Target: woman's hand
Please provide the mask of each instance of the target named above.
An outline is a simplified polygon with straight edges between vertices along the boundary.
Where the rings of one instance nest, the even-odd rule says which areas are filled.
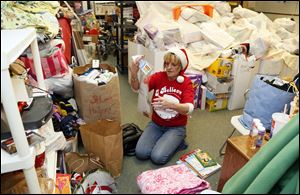
[[[159,96],[158,98],[153,99],[153,103],[152,104],[155,109],[173,109],[175,105],[176,104],[167,100],[163,97]]]
[[[151,118],[151,114],[147,112],[143,112],[143,115],[148,118]]]
[[[139,69],[139,61],[135,61],[137,62],[132,62],[131,70],[131,74],[134,76],[137,76]]]
[[[173,110],[180,113],[181,114],[186,115],[192,111],[194,109],[192,104],[192,107],[191,109],[189,104],[191,103],[177,103],[171,100],[169,100],[166,98],[160,96],[157,98],[153,99],[153,100],[152,104],[154,109],[164,110],[169,109]]]

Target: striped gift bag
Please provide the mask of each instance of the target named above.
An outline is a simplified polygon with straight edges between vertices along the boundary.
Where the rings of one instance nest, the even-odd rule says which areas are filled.
[[[68,70],[68,65],[65,57],[60,46],[55,46],[45,55],[41,57],[41,62],[43,73],[44,79],[60,74],[68,73],[69,69]],[[26,68],[30,68],[29,73],[35,80],[36,78],[36,72],[34,66],[33,58],[31,56],[29,57],[20,57],[20,58],[24,63],[26,67]]]

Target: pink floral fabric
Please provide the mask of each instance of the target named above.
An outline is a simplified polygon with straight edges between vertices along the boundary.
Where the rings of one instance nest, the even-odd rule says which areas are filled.
[[[175,165],[162,168],[154,170],[149,170],[142,173],[137,177],[137,183],[142,193],[147,194],[193,194],[209,188],[211,187],[208,182],[200,178],[195,175],[183,164],[178,164],[180,165]]]

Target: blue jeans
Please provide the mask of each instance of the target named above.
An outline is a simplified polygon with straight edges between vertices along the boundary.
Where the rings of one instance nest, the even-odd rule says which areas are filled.
[[[186,126],[172,127],[166,127],[158,125],[152,121],[150,121],[144,131],[137,143],[135,152],[138,159],[145,160],[150,158],[153,163],[158,164],[166,164],[176,152],[178,147],[184,140],[186,136]]]

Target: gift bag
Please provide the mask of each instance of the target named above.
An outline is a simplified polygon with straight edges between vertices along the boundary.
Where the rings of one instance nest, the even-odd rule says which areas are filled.
[[[264,75],[256,75],[253,81],[251,88],[249,92],[248,100],[247,100],[244,108],[243,115],[239,119],[239,120],[245,128],[250,129],[254,117],[260,119],[265,128],[271,130],[272,114],[276,112],[283,112],[285,104],[289,104],[293,99],[295,95],[294,93],[288,91],[279,85],[278,86],[272,85],[266,82],[268,80],[274,80],[278,83],[284,84],[282,80],[278,78]]]
[[[68,73],[68,71],[69,71],[67,62],[62,50],[61,46],[55,46],[49,51],[45,55],[41,55],[41,63],[44,79],[60,74]],[[30,68],[29,73],[35,80],[36,78],[36,72],[34,66],[33,58],[32,56],[28,56],[26,57],[20,57],[20,58],[24,63],[26,67],[26,68]]]
[[[92,153],[96,155],[104,165],[105,169],[107,169],[114,177],[118,177],[120,174],[122,165],[123,157],[123,143],[122,139],[123,139],[122,133],[119,121],[105,120],[98,120],[85,124],[80,127],[80,131],[84,147],[87,153]]]
[[[201,95],[202,91],[201,87],[202,81],[202,74],[190,74],[186,73],[185,76],[187,76],[192,82],[194,90],[194,108],[197,109],[195,108],[200,108],[201,102],[201,97],[202,99]]]

